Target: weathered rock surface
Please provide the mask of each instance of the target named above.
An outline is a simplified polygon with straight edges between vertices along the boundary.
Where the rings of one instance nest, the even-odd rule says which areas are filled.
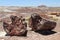
[[[7,34],[13,36],[21,36],[19,35],[23,36],[21,35],[26,36],[27,32],[27,23],[26,23],[24,18],[22,16],[20,17],[15,16],[11,15],[10,17],[12,22],[10,24],[5,21],[3,21],[3,27]]]
[[[56,22],[54,21],[49,20],[45,19],[44,19],[41,17],[39,17],[41,16],[35,13],[31,15],[30,19],[29,23],[30,22],[29,24],[33,31],[34,29],[34,31],[41,30],[51,30],[55,28],[56,26]]]

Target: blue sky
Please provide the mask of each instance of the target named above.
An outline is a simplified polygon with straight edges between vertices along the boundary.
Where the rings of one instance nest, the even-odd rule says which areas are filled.
[[[51,6],[55,7],[54,6],[60,7],[60,0],[0,0],[0,6],[35,6],[42,5]]]

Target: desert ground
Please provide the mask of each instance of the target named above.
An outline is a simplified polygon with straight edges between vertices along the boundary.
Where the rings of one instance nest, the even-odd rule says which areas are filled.
[[[37,32],[31,31],[29,27],[27,27],[28,32],[26,37],[22,36],[5,36],[6,34],[2,26],[2,22],[0,25],[1,25],[0,30],[0,40],[60,40],[60,19],[58,19],[56,28],[51,31],[47,32]]]
[[[6,34],[3,28],[3,25],[2,22],[0,22],[0,40],[60,40],[60,16],[56,22],[57,24],[55,28],[55,29],[52,30],[52,31],[49,31],[49,32],[34,32],[34,31],[31,31],[29,27],[27,27],[28,32],[27,32],[27,36],[25,37],[24,36],[5,36]],[[38,12],[39,13],[36,9],[33,8],[33,11],[31,10],[31,8],[30,9],[27,8],[27,10],[25,11],[25,9],[21,9],[21,10],[16,10],[18,8],[14,9],[15,11],[18,11],[17,13],[19,12],[22,11],[23,13],[27,11],[30,12],[31,11],[33,13],[33,12]],[[54,10],[52,8],[50,10]],[[1,9],[1,10],[4,10],[4,9]],[[5,13],[7,10],[5,10]],[[39,11],[41,10],[38,9]],[[12,7],[11,10],[12,10]],[[16,14],[19,15],[19,14]],[[14,12],[14,13],[16,13]],[[14,7],[13,7],[14,8]],[[42,9],[43,9],[43,8]],[[54,9],[55,10],[55,9]],[[28,10],[29,10],[29,11]],[[24,11],[24,12],[23,11]],[[2,12],[1,12],[2,13]],[[7,12],[8,13],[8,12]],[[4,15],[3,15],[4,16]]]

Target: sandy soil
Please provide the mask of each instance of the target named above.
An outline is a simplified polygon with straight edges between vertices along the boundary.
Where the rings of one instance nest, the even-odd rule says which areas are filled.
[[[59,21],[58,19],[56,28],[52,31],[44,33],[45,32],[36,32],[28,30],[27,36],[26,37],[18,36],[5,36],[5,35],[0,37],[0,40],[60,40],[60,19]],[[0,27],[0,31],[3,31],[3,29],[4,28]],[[1,25],[2,25],[2,24],[1,23]],[[0,35],[1,35],[1,34],[0,33]]]

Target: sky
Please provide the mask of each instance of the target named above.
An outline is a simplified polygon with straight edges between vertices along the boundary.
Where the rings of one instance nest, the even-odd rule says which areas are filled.
[[[60,0],[0,0],[0,6],[36,6],[43,5],[55,7],[60,7]]]

